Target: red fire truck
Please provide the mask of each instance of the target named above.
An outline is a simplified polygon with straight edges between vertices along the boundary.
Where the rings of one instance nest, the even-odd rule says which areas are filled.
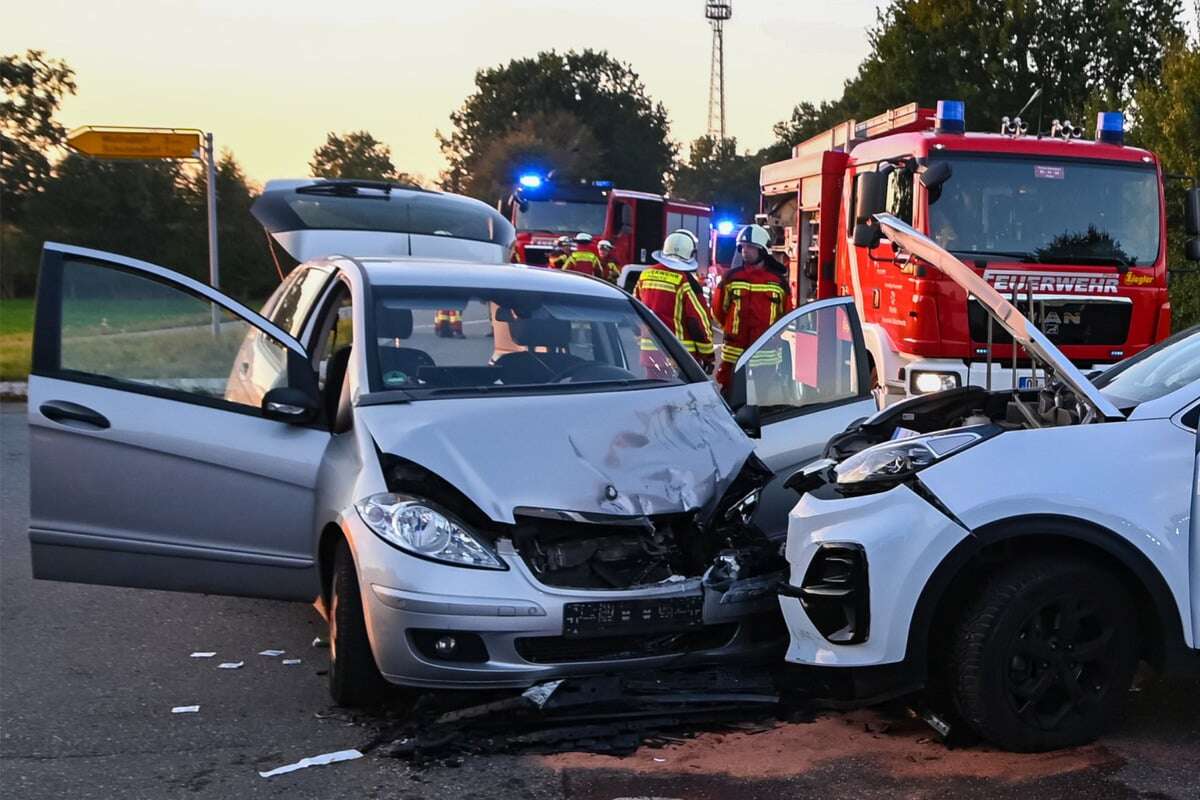
[[[621,265],[649,263],[651,253],[660,248],[667,233],[682,228],[694,232],[699,243],[698,257],[701,264],[708,263],[709,233],[712,210],[709,206],[654,194],[614,188],[609,181],[566,182],[530,173],[522,175],[509,197],[499,203],[500,212],[511,220],[517,231],[516,249],[520,262],[533,265],[545,265],[556,240],[561,236],[571,237],[580,232],[590,233],[595,240],[607,239],[614,244],[614,256]]]
[[[913,225],[973,267],[1002,293],[1012,296],[1050,339],[1081,367],[1102,366],[1131,355],[1168,335],[1172,324],[1167,289],[1165,208],[1162,171],[1154,153],[1124,145],[1121,114],[1100,114],[1095,141],[1084,141],[1079,127],[1056,122],[1050,135],[1030,135],[1020,120],[1006,120],[1001,133],[966,133],[963,103],[943,100],[936,111],[911,104],[863,121],[848,121],[795,146],[792,158],[761,168],[761,222],[773,231],[776,255],[789,266],[791,290],[797,303],[839,295],[854,296],[878,385],[886,389],[889,399],[959,386],[1014,379],[1011,340],[989,326],[984,310],[947,279],[916,261],[897,261],[889,242],[880,240],[871,215],[885,210]],[[1019,376],[1022,353],[1015,353]]]

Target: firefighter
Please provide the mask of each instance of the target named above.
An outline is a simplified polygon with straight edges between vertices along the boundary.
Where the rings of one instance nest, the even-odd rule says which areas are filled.
[[[742,228],[736,239],[738,253],[741,257],[741,265],[730,269],[712,293],[712,312],[723,331],[720,365],[717,370],[716,379],[723,392],[728,394],[735,364],[748,346],[758,339],[770,326],[791,309],[785,268],[768,252],[770,234],[763,226],[752,224]],[[752,356],[750,364],[756,367],[777,367],[783,362],[780,349],[764,349]]]
[[[574,239],[574,250],[561,266],[564,271],[570,271],[597,277],[604,277],[604,268],[599,256],[592,245],[592,236],[585,232],[579,232]]]
[[[570,238],[564,235],[559,237],[556,243],[555,248],[548,257],[548,267],[555,269],[561,269],[571,253],[571,245]]]
[[[612,255],[614,248],[611,242],[606,239],[602,239],[598,244],[597,249],[602,267],[603,277],[611,283],[616,284],[619,278],[622,267]]]
[[[436,336],[443,338],[466,338],[463,331],[462,314],[460,310],[439,310],[435,312],[434,323],[434,331]]]
[[[714,356],[711,321],[702,301],[702,291],[695,277],[697,267],[697,242],[693,234],[685,230],[676,230],[667,236],[661,249],[651,254],[657,264],[642,271],[633,294],[662,320],[707,372],[712,373]],[[651,340],[643,338],[641,342],[643,365],[652,370],[656,362],[656,348]]]

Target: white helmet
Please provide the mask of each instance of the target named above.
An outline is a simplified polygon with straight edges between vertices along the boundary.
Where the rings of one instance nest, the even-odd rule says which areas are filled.
[[[591,234],[584,232],[580,232],[575,235],[574,240],[575,244],[586,244],[591,242],[593,238]]]
[[[570,247],[571,241],[569,237],[565,235],[561,235],[556,241],[556,246],[561,249],[569,249]]]
[[[604,249],[613,250],[613,245],[609,240],[605,239],[601,239],[597,244],[598,249]]]
[[[766,254],[771,240],[770,234],[765,227],[757,224],[751,224],[743,227],[739,232],[736,238],[736,245],[747,244],[752,244],[758,247]]]
[[[666,237],[662,249],[652,252],[652,258],[656,261],[665,266],[683,271],[694,271],[698,269],[698,263],[696,258],[697,242],[695,235],[688,231],[681,229],[673,232]]]

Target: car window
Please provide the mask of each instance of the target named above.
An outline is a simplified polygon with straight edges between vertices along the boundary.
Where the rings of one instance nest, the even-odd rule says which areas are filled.
[[[287,351],[284,345],[218,305],[164,283],[128,271],[67,258],[63,265],[60,370],[105,379],[125,385],[170,391],[185,397],[220,399],[258,408],[267,389],[286,384]]]
[[[686,375],[665,344],[628,299],[489,289],[407,288],[375,287],[376,300],[369,324],[375,347],[372,385],[384,389],[403,389],[413,400],[461,395],[477,396],[488,391],[526,390],[541,393],[575,389],[584,384],[599,390],[686,381]]]
[[[1098,376],[1094,383],[1117,408],[1127,408],[1158,398],[1200,379],[1200,326],[1179,333]]]
[[[323,321],[317,342],[319,350],[317,369],[320,389],[324,391],[327,374],[327,366],[332,356],[340,350],[353,344],[353,321],[351,297],[348,290],[344,286],[338,290],[334,304]]]
[[[746,372],[746,404],[758,406],[764,414],[787,413],[810,406],[840,401],[860,396],[859,372],[847,305],[836,305],[798,314],[762,343],[761,348],[751,351],[748,363],[743,368]]]
[[[270,320],[293,336],[298,336],[303,328],[313,303],[329,279],[330,273],[328,269],[317,267],[302,267],[300,273],[283,285],[278,297],[267,315]]]

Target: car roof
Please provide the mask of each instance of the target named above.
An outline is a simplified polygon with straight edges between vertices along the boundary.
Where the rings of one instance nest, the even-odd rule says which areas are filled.
[[[604,281],[581,274],[519,264],[494,264],[444,259],[412,258],[360,258],[338,257],[331,261],[356,264],[371,285],[502,289],[550,292],[622,299],[628,297],[623,291]]]

